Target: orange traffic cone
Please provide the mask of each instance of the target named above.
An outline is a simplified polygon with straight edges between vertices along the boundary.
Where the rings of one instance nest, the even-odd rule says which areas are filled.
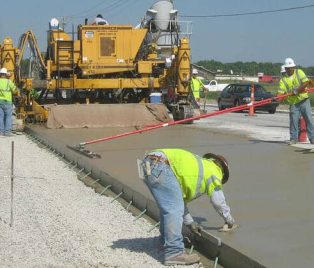
[[[254,101],[254,94],[255,90],[254,83],[252,83],[251,86],[251,106],[249,108],[249,114],[247,115],[252,116],[254,116],[255,115],[254,110],[254,105],[253,107]]]
[[[299,120],[299,136],[298,138],[299,142],[306,142],[307,140],[307,136],[306,123],[302,115]]]

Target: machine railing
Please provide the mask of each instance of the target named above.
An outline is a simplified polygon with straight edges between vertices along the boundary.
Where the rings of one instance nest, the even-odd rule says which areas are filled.
[[[169,21],[161,20],[151,20],[148,25],[148,28],[150,32],[158,31],[160,30],[163,32],[167,32],[171,33],[175,32],[179,34],[180,37],[190,37],[192,34],[192,21],[186,21],[170,20],[168,26],[169,27],[165,30],[163,30],[156,28],[156,23],[161,22],[167,22]]]

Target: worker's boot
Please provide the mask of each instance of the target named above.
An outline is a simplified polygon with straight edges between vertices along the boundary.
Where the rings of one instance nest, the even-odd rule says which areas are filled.
[[[182,254],[172,257],[169,258],[164,261],[164,265],[190,265],[196,263],[197,263],[200,261],[200,257],[196,254],[188,254],[184,252]]]
[[[288,145],[292,145],[297,144],[297,140],[291,140],[287,142]]]

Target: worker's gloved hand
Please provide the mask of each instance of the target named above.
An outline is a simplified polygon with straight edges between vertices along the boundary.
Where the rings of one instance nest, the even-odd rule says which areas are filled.
[[[239,227],[239,225],[235,224],[231,224],[225,223],[222,228],[218,229],[219,232],[228,232],[233,230]]]
[[[187,225],[187,226],[193,234],[200,236],[203,234],[201,234],[203,230],[203,229],[200,225],[195,222],[190,223],[192,224]]]

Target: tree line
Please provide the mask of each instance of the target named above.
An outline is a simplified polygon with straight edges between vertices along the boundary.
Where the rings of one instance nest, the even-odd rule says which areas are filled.
[[[281,68],[282,63],[261,62],[259,63],[254,61],[250,62],[240,62],[240,61],[232,63],[223,63],[218,61],[212,60],[203,60],[196,63],[198,65],[202,66],[207,69],[214,72],[220,72],[224,74],[244,75],[251,76],[257,76],[258,73],[263,73],[266,75],[279,76]],[[298,65],[297,68],[301,68],[308,76],[314,76],[314,67],[303,67]]]
[[[207,69],[216,73],[216,72],[224,74],[244,75],[251,76],[257,76],[258,73],[263,73],[266,75],[279,76],[282,63],[274,63],[266,62],[258,63],[253,61],[251,62],[245,62],[223,63],[218,61],[212,60],[204,60],[194,63],[201,66]],[[21,62],[21,74],[24,75],[29,72],[29,59],[23,59]],[[298,65],[297,67],[303,70],[307,76],[314,76],[314,67],[303,67]],[[32,61],[32,68],[36,67]]]

